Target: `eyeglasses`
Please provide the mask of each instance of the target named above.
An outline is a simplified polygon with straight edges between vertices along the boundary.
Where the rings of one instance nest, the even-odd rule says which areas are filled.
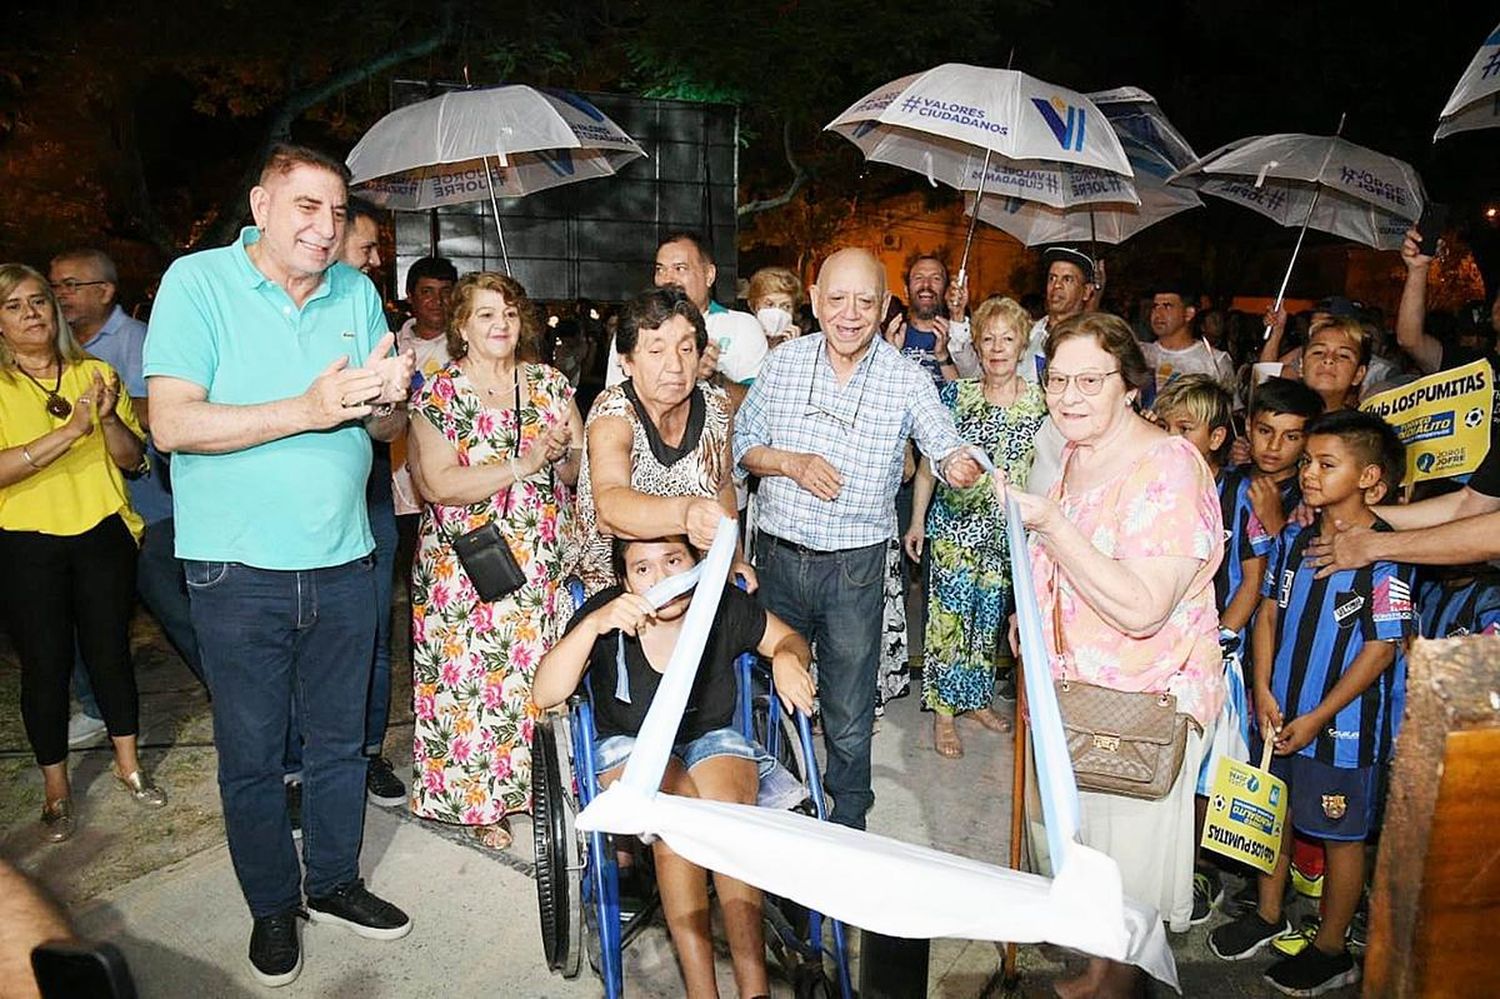
[[[105,284],[109,282],[103,280],[81,281],[71,278],[51,283],[51,288],[56,292],[66,292],[71,293],[83,287]]]
[[[1046,374],[1043,385],[1045,393],[1049,395],[1059,395],[1065,392],[1070,382],[1076,385],[1080,393],[1086,396],[1094,396],[1098,395],[1109,376],[1119,373],[1120,368],[1104,372],[1089,371],[1071,375],[1050,371]]]
[[[858,416],[862,406],[863,397],[869,381],[869,361],[873,354],[873,350],[867,353],[854,377],[862,379],[852,418],[846,418],[841,414],[814,402],[814,394],[817,385],[820,361],[815,359],[804,416],[822,416],[828,418],[847,430],[852,430],[857,424]]]

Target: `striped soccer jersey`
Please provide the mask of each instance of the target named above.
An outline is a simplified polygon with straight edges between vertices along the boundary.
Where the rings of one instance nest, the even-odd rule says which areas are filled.
[[[1427,579],[1418,588],[1417,608],[1421,626],[1420,633],[1425,638],[1442,638],[1500,634],[1500,576],[1487,573],[1457,584],[1439,579]]]
[[[1412,595],[1414,570],[1410,565],[1381,561],[1360,569],[1339,571],[1323,579],[1315,578],[1317,569],[1304,563],[1305,547],[1319,535],[1320,521],[1304,529],[1293,521],[1281,532],[1269,557],[1262,593],[1275,600],[1278,608],[1271,690],[1287,720],[1312,712],[1326,697],[1369,641],[1403,642],[1415,629]],[[1385,760],[1391,752],[1404,703],[1405,659],[1398,643],[1395,662],[1366,689],[1341,709],[1330,725],[1299,753],[1341,768],[1366,767]],[[1373,529],[1387,532],[1391,527],[1377,518]]]

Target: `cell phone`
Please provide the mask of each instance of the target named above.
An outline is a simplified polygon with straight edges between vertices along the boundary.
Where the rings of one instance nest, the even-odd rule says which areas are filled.
[[[137,992],[124,957],[117,947],[106,942],[53,941],[34,948],[31,957],[33,971],[42,999],[137,999]]]
[[[1425,256],[1436,256],[1438,239],[1446,228],[1449,216],[1449,206],[1443,203],[1429,202],[1424,208],[1417,225],[1419,235],[1418,254]]]

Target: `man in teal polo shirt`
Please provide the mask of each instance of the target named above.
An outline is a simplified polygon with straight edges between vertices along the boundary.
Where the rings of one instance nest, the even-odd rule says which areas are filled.
[[[379,295],[368,279],[338,259],[345,238],[348,173],[342,164],[310,149],[279,145],[271,153],[249,200],[255,223],[232,245],[182,257],[164,275],[150,322],[144,362],[155,443],[171,453],[177,554],[183,561],[205,674],[213,694],[219,781],[232,861],[254,921],[249,954],[254,973],[265,985],[286,985],[301,971],[298,915],[376,939],[396,939],[410,931],[409,917],[365,888],[357,870],[365,791],[364,720],[376,626],[373,541],[364,498],[373,438],[387,441],[400,430],[413,365],[410,354],[393,356]],[[306,902],[283,789],[283,749],[294,700],[304,736],[303,812]]]

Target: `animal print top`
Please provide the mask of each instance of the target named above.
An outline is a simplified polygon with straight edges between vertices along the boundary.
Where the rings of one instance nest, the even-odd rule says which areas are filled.
[[[635,395],[633,385],[628,381],[608,389],[596,399],[586,421],[585,438],[574,519],[574,571],[590,595],[616,582],[612,564],[612,536],[600,531],[597,522],[587,433],[597,420],[608,418],[623,419],[631,428],[631,489],[653,496],[689,496],[716,497],[731,473],[728,452],[730,411],[727,393],[712,385],[700,382],[691,398],[689,419],[680,447],[666,445]]]

